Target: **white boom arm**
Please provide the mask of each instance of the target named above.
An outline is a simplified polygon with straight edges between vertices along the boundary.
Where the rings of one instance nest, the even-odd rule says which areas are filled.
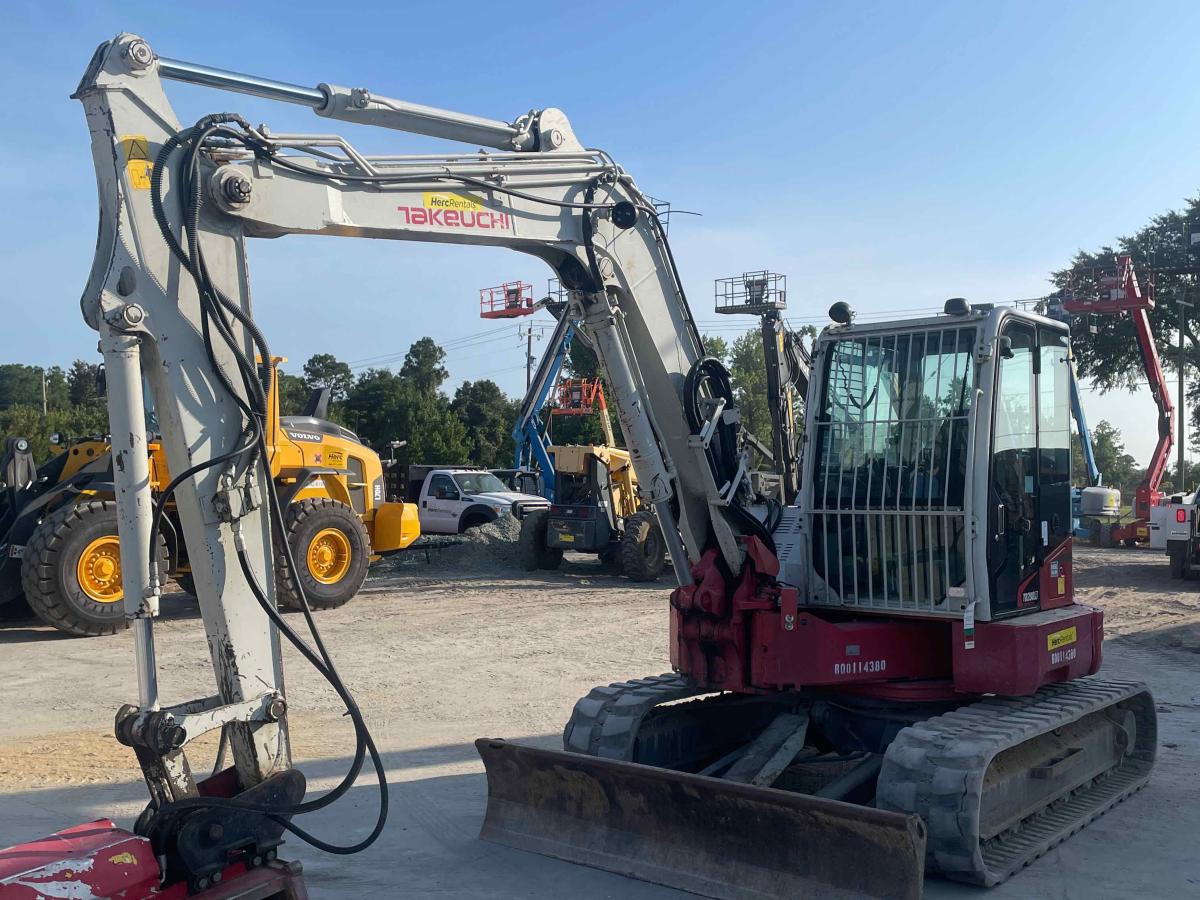
[[[172,722],[209,727],[235,721],[233,747],[240,776],[250,784],[289,764],[277,635],[235,562],[240,549],[273,598],[270,526],[262,506],[264,473],[237,467],[237,451],[247,432],[247,388],[237,379],[237,358],[255,357],[246,251],[246,238],[306,234],[503,246],[542,258],[558,275],[603,367],[644,496],[657,512],[680,583],[690,583],[690,564],[716,546],[732,571],[741,569],[740,516],[727,514],[743,493],[744,466],[716,466],[711,445],[716,424],[736,424],[736,412],[711,396],[692,370],[705,355],[658,218],[631,178],[603,152],[582,149],[563,113],[553,109],[530,112],[510,123],[453,113],[329,85],[309,89],[157,57],[140,37],[124,33],[98,49],[75,95],[84,104],[91,133],[101,209],[97,256],[81,305],[87,322],[99,331],[108,372],[126,607],[137,632],[140,724],[158,707],[151,626],[159,592],[150,575],[148,482],[140,384],[149,385],[172,474],[203,465],[175,491],[217,679],[217,695],[204,703],[204,723],[184,719],[198,703],[166,710]],[[272,134],[226,118],[183,130],[164,95],[163,77],[308,105],[323,116],[505,149],[430,156],[364,156],[336,134]],[[204,299],[223,294],[228,340],[205,339]],[[188,148],[195,148],[196,197],[181,196]],[[193,261],[203,255],[203,272],[190,271],[166,240],[170,233]],[[163,796],[189,793],[188,782],[163,772]],[[196,246],[186,246],[185,216],[195,223]],[[152,197],[164,198],[157,220]]]

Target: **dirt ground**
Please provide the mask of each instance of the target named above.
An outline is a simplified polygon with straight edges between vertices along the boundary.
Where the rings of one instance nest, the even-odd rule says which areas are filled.
[[[664,900],[688,895],[478,841],[485,800],[485,783],[471,742],[484,735],[555,747],[574,700],[595,684],[667,671],[666,582],[640,586],[614,576],[587,557],[569,558],[561,572],[531,576],[515,570],[509,548],[490,545],[480,548],[435,548],[377,568],[360,597],[341,610],[319,614],[321,630],[368,718],[388,770],[392,811],[383,837],[359,857],[331,857],[289,841],[286,855],[303,860],[313,898],[412,897]],[[1160,759],[1149,787],[988,895],[989,900],[1200,896],[1200,856],[1195,849],[1200,813],[1200,583],[1169,581],[1165,558],[1148,550],[1078,550],[1076,557],[1080,599],[1105,608],[1107,636],[1105,676],[1146,680],[1156,695],[1160,728]],[[0,624],[0,847],[104,815],[128,825],[144,803],[144,790],[131,755],[110,736],[115,709],[136,696],[130,636],[76,641],[30,621]],[[294,751],[314,790],[337,783],[352,747],[350,727],[333,695],[295,653],[285,659]],[[171,700],[207,695],[213,684],[196,603],[183,595],[170,598],[157,632],[162,695]],[[315,832],[343,842],[370,829],[377,804],[377,791],[365,777],[348,798],[305,821]],[[983,892],[930,879],[926,895],[937,898],[983,896]]]

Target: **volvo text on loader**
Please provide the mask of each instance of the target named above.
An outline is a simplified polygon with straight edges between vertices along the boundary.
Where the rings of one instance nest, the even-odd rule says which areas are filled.
[[[1143,685],[1093,679],[1101,664],[1102,612],[1073,602],[1066,328],[1030,313],[950,302],[944,316],[856,326],[844,305],[814,345],[799,501],[786,509],[751,497],[727,372],[705,352],[655,207],[607,153],[580,144],[563,112],[541,108],[507,122],[435,109],[333,84],[308,89],[159,57],[142,38],[124,33],[99,47],[78,88],[92,135],[101,209],[98,250],[82,311],[99,332],[107,366],[126,611],[132,619],[139,699],[118,712],[117,737],[136,751],[152,800],[131,831],[100,822],[0,855],[5,900],[59,886],[65,857],[90,860],[84,878],[135,898],[237,888],[245,896],[303,896],[298,871],[274,859],[285,828],[319,847],[347,852],[367,846],[382,830],[388,794],[375,744],[322,644],[308,646],[276,612],[270,532],[283,527],[282,508],[264,465],[265,400],[252,360],[269,352],[250,312],[246,239],[305,234],[495,245],[538,256],[554,269],[603,368],[645,503],[655,510],[678,584],[669,603],[671,673],[597,688],[576,704],[560,752],[480,739],[490,787],[483,837],[717,897],[919,897],[926,869],[978,884],[995,884],[1126,797],[1148,779],[1156,750],[1154,702]],[[192,566],[218,687],[215,696],[168,705],[158,696],[152,631],[162,576],[151,563],[155,529],[141,397],[143,373],[153,395],[186,541],[212,550]],[[183,80],[309,106],[326,118],[462,141],[469,149],[438,156],[367,156],[329,132],[276,133],[225,112],[182,127],[163,94],[163,80]],[[295,644],[343,696],[358,739],[353,767],[333,792],[305,802],[303,776],[292,766],[279,639]],[[339,848],[304,830],[298,817],[343,795],[369,755],[379,774],[381,811],[363,839]],[[186,765],[187,741],[223,725],[233,764],[201,782]]]

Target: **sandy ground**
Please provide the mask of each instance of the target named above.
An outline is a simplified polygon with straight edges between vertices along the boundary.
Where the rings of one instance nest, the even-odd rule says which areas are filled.
[[[381,841],[356,858],[330,857],[290,841],[287,856],[302,858],[313,898],[403,897],[683,899],[677,892],[487,844],[477,839],[485,801],[485,783],[471,741],[492,735],[555,748],[573,701],[595,684],[666,671],[666,584],[636,585],[607,573],[590,558],[569,559],[561,572],[530,577],[514,570],[506,548],[486,547],[475,554],[456,548],[416,555],[376,571],[362,594],[347,607],[320,615],[319,621],[345,679],[365,709],[388,768],[392,813]],[[1146,680],[1156,695],[1160,719],[1160,762],[1147,789],[987,896],[996,900],[1200,896],[1200,855],[1194,849],[1200,814],[1200,584],[1169,581],[1164,557],[1147,550],[1077,551],[1077,587],[1082,598],[1106,609],[1106,676]],[[80,821],[107,815],[128,824],[144,804],[144,790],[130,753],[111,738],[112,714],[135,695],[130,636],[74,641],[29,621],[0,625],[0,847]],[[313,789],[336,783],[352,747],[350,730],[333,695],[293,652],[286,659],[294,748]],[[195,601],[172,597],[157,632],[162,693],[169,699],[203,696],[213,687]],[[374,787],[365,779],[342,803],[305,820],[315,832],[343,841],[370,828],[378,801]],[[983,896],[980,891],[930,879],[926,895],[937,898]],[[205,764],[203,746],[194,767]]]

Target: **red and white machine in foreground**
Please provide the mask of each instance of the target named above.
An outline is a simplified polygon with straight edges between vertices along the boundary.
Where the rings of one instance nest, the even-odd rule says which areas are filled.
[[[598,356],[645,501],[656,512],[678,583],[668,604],[672,674],[599,687],[577,703],[557,752],[480,739],[490,789],[484,838],[719,897],[919,897],[926,868],[977,884],[995,884],[1139,788],[1155,757],[1154,703],[1142,685],[1091,680],[1101,663],[1102,612],[1074,603],[1072,588],[1067,337],[1064,325],[1031,314],[949,301],[943,317],[857,326],[843,303],[814,347],[798,503],[786,509],[752,494],[728,372],[705,352],[656,208],[607,153],[583,148],[560,110],[537,110],[510,123],[438,110],[335,85],[309,89],[158,57],[142,39],[126,33],[99,47],[78,89],[91,129],[101,208],[97,253],[83,314],[100,333],[108,375],[126,605],[137,651],[138,701],[118,712],[117,738],[137,753],[152,799],[130,832],[98,825],[0,854],[4,900],[95,871],[108,879],[99,897],[302,895],[296,872],[273,859],[285,829],[318,847],[347,853],[368,845],[383,827],[387,795],[372,738],[314,629],[311,647],[274,611],[271,532],[280,526],[279,503],[263,470],[261,389],[252,358],[271,354],[251,315],[247,239],[296,233],[503,246],[543,258],[568,290],[572,319]],[[173,488],[188,546],[210,550],[191,562],[218,689],[214,696],[164,706],[155,679],[153,630],[160,580],[151,565],[158,501],[147,489],[142,377],[150,389],[172,471],[185,473]],[[163,78],[188,81],[310,106],[322,116],[497,148],[441,156],[365,156],[337,135],[268,131],[227,113],[182,128],[163,94]],[[343,697],[356,730],[354,765],[332,793],[305,802],[303,777],[291,766],[279,638],[295,645]],[[303,830],[297,820],[343,794],[370,756],[379,774],[382,808],[372,831],[354,845],[336,847]],[[187,763],[187,741],[221,727],[232,763],[209,781],[196,782]]]

